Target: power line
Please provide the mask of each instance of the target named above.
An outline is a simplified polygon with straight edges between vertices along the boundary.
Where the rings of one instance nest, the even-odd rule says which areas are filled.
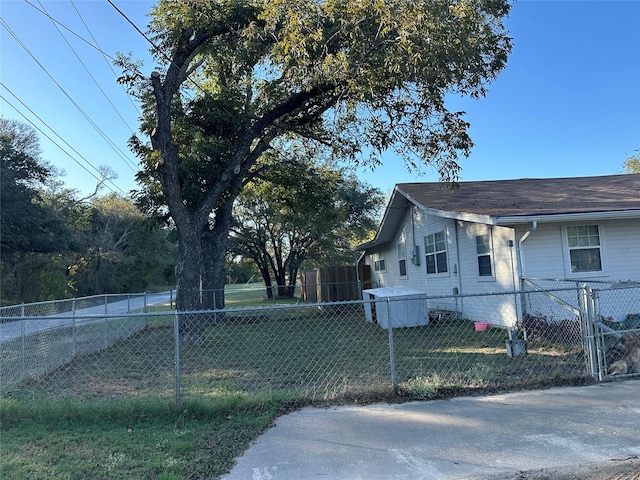
[[[132,25],[135,30],[152,45],[152,47],[160,53],[162,53],[162,51],[147,37],[145,33],[141,31],[137,25],[127,17],[127,15],[122,12],[111,0],[107,0],[110,5],[131,25]]]
[[[24,50],[27,52],[36,63],[46,74],[76,108],[85,118],[102,137],[112,149],[129,167],[132,171],[136,172],[137,170],[131,166],[134,163],[127,159],[126,155],[100,128],[91,118],[54,78],[35,56],[13,31],[1,17],[0,19],[0,25],[4,26],[7,30]]]
[[[46,12],[42,10],[28,0],[25,0],[25,2],[36,10],[50,19],[51,21],[60,26],[72,34],[85,43],[98,51],[105,56],[111,59],[113,61],[117,61],[112,56],[105,52],[96,45],[93,44],[69,28],[51,16]]]
[[[145,33],[141,31],[133,21],[129,19],[127,15],[123,12],[114,4],[112,0],[107,0],[110,5],[130,24],[131,24],[136,31],[146,40],[150,43],[154,51],[158,52],[163,57],[172,65],[177,68],[179,68],[173,61],[160,47],[156,46],[153,42]],[[204,94],[208,93],[199,83],[195,81],[189,76],[187,78],[192,84]],[[288,158],[281,149],[273,145],[269,141],[269,147],[275,151],[279,155],[284,158]],[[251,126],[245,126],[243,128],[256,137],[258,137],[258,133],[253,130]],[[220,106],[221,109],[230,115],[233,114],[223,106]]]
[[[134,133],[133,129],[131,128],[102,88],[91,72],[73,47],[69,42],[55,22],[54,23],[52,19],[52,23],[60,35],[88,74],[107,101],[111,106],[115,112],[132,134]],[[43,9],[46,13],[46,10],[40,1],[41,0],[37,0]],[[53,17],[49,17],[50,19]]]
[[[29,118],[25,115],[5,97],[0,92],[0,99],[1,99],[10,106],[29,123],[77,164],[99,182],[104,181],[104,178],[98,177],[69,153]],[[100,170],[96,167],[76,150],[51,127],[36,114],[9,89],[1,81],[0,84],[3,87],[32,114],[50,130],[72,150],[97,172],[100,174]],[[126,197],[128,195],[111,180],[108,181]],[[116,193],[114,189],[106,185],[113,193]]]
[[[180,68],[173,61],[160,47],[156,46],[153,42],[145,33],[141,31],[133,21],[129,19],[127,15],[123,12],[114,4],[112,0],[107,0],[110,5],[130,24],[131,24],[140,35],[152,45],[153,50],[160,54],[168,62],[176,68]],[[204,94],[208,93],[199,83],[194,80],[188,75],[186,79],[190,80],[192,84]],[[249,126],[244,126],[245,130],[258,138],[258,134]],[[233,114],[223,106],[220,106],[221,109],[230,115]],[[277,147],[269,146],[273,149],[282,155],[282,154]]]
[[[112,58],[106,54],[99,45],[97,40],[94,36],[80,13],[73,0],[69,0],[81,21],[94,42],[106,63],[109,67],[113,74],[116,79],[119,77],[113,68],[112,63],[106,58]],[[132,105],[139,115],[141,115],[140,109],[135,103],[131,97],[126,91],[125,85],[121,85],[122,89]]]

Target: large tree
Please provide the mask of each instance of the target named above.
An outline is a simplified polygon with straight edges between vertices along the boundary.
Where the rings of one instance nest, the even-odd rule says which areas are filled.
[[[290,297],[294,293],[298,271],[304,263],[312,261],[316,264],[333,265],[352,264],[354,259],[352,248],[372,234],[376,227],[376,215],[382,203],[382,192],[363,183],[343,170],[307,163],[293,168],[291,164],[278,164],[248,184],[238,198],[234,210],[234,222],[231,228],[230,251],[234,254],[254,261],[260,272],[267,288],[267,296],[272,299],[274,291],[272,287],[274,278],[278,297]]]
[[[445,105],[445,95],[452,93],[478,97],[484,95],[486,86],[505,67],[511,43],[502,23],[510,8],[509,0],[221,0],[215,1],[163,0],[152,10],[150,27],[158,68],[148,79],[141,78],[135,63],[120,59],[125,72],[122,78],[146,102],[142,131],[150,137],[151,146],[136,138],[131,144],[141,158],[147,175],[159,182],[179,239],[177,308],[190,311],[201,307],[198,293],[202,269],[203,288],[220,291],[224,285],[224,263],[233,202],[255,170],[262,154],[277,147],[286,159],[286,138],[303,137],[328,146],[344,158],[379,162],[381,153],[392,148],[410,163],[425,162],[434,165],[444,180],[455,180],[459,169],[456,159],[460,153],[467,155],[472,144],[462,112],[450,112]],[[199,338],[201,331],[198,327],[192,332],[182,331],[187,337]]]

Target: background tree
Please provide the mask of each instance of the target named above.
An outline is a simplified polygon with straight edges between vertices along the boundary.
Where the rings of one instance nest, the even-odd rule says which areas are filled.
[[[76,226],[83,239],[84,247],[70,267],[71,281],[78,295],[132,292],[142,291],[150,285],[164,286],[172,284],[175,265],[175,248],[170,239],[170,232],[160,229],[140,212],[132,201],[117,194],[113,193],[92,199],[91,204],[83,206],[84,222],[79,222]]]
[[[175,243],[169,230],[159,228],[140,212],[131,201],[115,194],[97,196],[101,181],[92,195],[80,198],[77,191],[65,188],[57,171],[41,159],[38,138],[33,129],[26,124],[0,118],[0,303],[7,304],[50,300],[93,294],[143,291],[151,285],[174,285]]]
[[[39,143],[35,130],[25,124],[0,117],[0,246],[1,290],[0,297],[3,303],[12,303],[20,299],[35,300],[34,296],[44,292],[49,299],[64,293],[64,270],[59,263],[58,253],[67,251],[72,241],[72,232],[54,209],[46,205],[40,191],[53,174],[53,168],[41,159]]]
[[[230,254],[226,264],[226,269],[228,277],[228,284],[247,284],[260,279],[260,274],[256,267],[255,263],[251,259],[247,259]]]
[[[272,280],[276,281],[277,297],[293,297],[299,269],[305,262],[316,265],[334,265],[353,264],[353,247],[370,236],[376,227],[376,215],[382,203],[382,193],[340,170],[308,164],[295,168],[288,164],[280,164],[266,171],[264,175],[247,185],[238,198],[234,210],[235,221],[231,228],[230,251],[234,254],[254,261],[260,272],[267,289],[267,298],[273,298]]]
[[[638,149],[634,155],[630,156],[626,159],[624,163],[625,173],[634,174],[640,174],[640,149]]]
[[[364,160],[363,151],[371,152],[370,163],[380,162],[380,153],[392,148],[410,163],[424,162],[434,165],[444,180],[455,180],[459,169],[456,159],[460,153],[467,154],[472,146],[462,112],[450,112],[445,106],[445,95],[452,93],[477,97],[484,94],[486,86],[504,67],[512,44],[501,22],[510,9],[509,0],[467,0],[463,1],[425,0],[355,0],[351,1],[227,0],[221,1],[161,0],[152,12],[150,28],[159,67],[147,81],[139,76],[138,65],[121,57],[122,78],[145,103],[145,115],[140,129],[151,139],[151,147],[135,137],[130,143],[143,162],[146,174],[161,184],[164,199],[176,226],[179,244],[177,308],[190,311],[201,307],[198,293],[201,275],[205,289],[224,291],[224,264],[233,203],[245,182],[253,176],[259,158],[284,138],[297,135],[329,146],[344,159]],[[202,325],[184,324],[183,338],[202,339]]]

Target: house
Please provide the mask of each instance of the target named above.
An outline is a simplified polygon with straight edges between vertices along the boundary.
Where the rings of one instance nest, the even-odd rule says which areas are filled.
[[[423,292],[430,297],[442,297],[430,301],[429,309],[453,310],[468,318],[510,327],[522,314],[523,306],[515,293],[511,302],[505,294],[490,302],[488,297],[466,297],[473,294],[515,292],[520,290],[522,279],[540,278],[606,282],[607,287],[616,282],[631,280],[640,281],[640,174],[605,176],[461,182],[453,189],[442,183],[405,183],[396,185],[375,238],[359,247],[363,253],[359,263],[371,266],[373,288],[391,287]]]

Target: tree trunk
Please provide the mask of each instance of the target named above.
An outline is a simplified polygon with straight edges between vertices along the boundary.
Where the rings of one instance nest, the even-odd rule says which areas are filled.
[[[277,288],[278,294],[278,298],[284,298],[287,296],[287,292],[286,281],[285,276],[280,273],[276,275]]]
[[[213,227],[206,226],[202,237],[203,259],[203,273],[202,284],[205,295],[203,299],[203,308],[209,310],[222,310],[225,306],[224,290],[226,282],[226,272],[225,265],[229,234],[232,218],[232,210],[233,200],[228,200],[216,209]],[[217,314],[216,323],[222,320]]]
[[[203,265],[202,288],[203,292],[202,303],[203,310],[222,310],[225,306],[224,290],[226,282],[225,257],[227,235],[215,235],[211,230],[204,234],[202,239],[203,249]],[[217,313],[212,322],[217,323],[222,320]]]
[[[260,266],[259,264],[259,269],[264,282],[266,287],[266,294],[268,300],[273,300],[274,296],[270,272],[269,271],[268,266]]]
[[[176,288],[176,309],[180,312],[191,312],[189,313],[179,313],[179,331],[181,339],[186,343],[194,345],[201,345],[204,341],[205,322],[200,314],[194,313],[202,308],[200,297],[200,277],[201,253],[200,232],[192,228],[182,229],[178,228],[179,240],[179,251],[176,272],[177,283]]]
[[[293,298],[295,294],[296,285],[297,281],[297,277],[298,269],[291,269],[290,267],[289,276],[289,280],[287,288],[287,295],[289,298]]]

